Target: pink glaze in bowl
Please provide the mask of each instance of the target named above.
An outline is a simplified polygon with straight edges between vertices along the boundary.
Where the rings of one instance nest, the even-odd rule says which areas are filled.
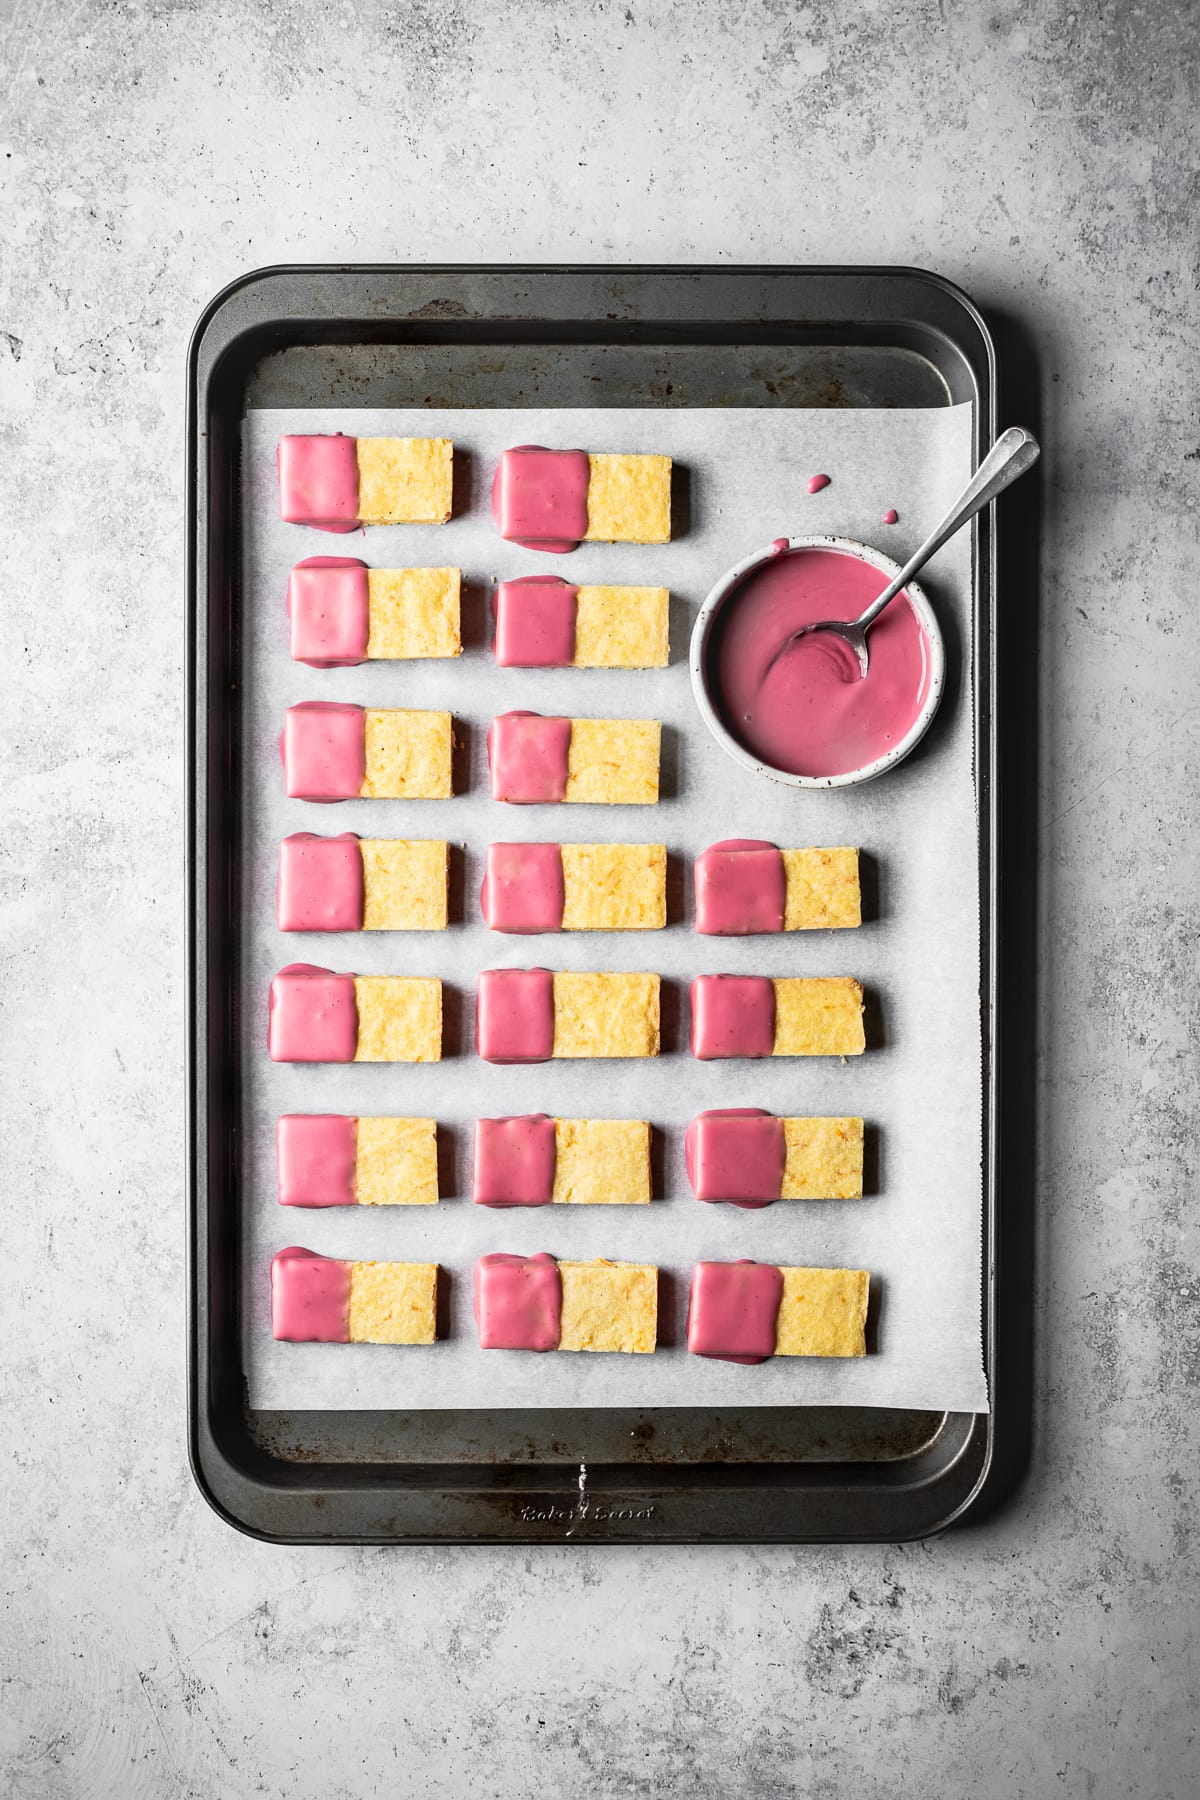
[[[768,759],[764,750],[745,743],[728,722],[727,697],[719,690],[720,641],[733,618],[726,610],[744,592],[752,592],[752,578],[795,552],[834,553],[855,559],[859,566],[847,586],[854,590],[853,604],[845,611],[830,603],[815,616],[853,619],[901,568],[882,553],[860,542],[832,536],[816,535],[780,539],[752,553],[725,573],[711,589],[698,614],[691,637],[689,660],[695,702],[712,736],[735,761],[776,782],[801,788],[823,789],[858,785],[888,771],[908,755],[925,733],[936,712],[945,685],[945,653],[938,622],[926,596],[917,584],[911,581],[868,633],[873,671],[882,678],[886,673],[883,657],[889,639],[885,627],[894,609],[905,609],[920,629],[926,658],[921,687],[898,733],[857,765],[840,771],[795,772]],[[836,641],[818,635],[805,640],[806,653],[818,644],[827,648]],[[879,576],[878,586],[862,584],[862,564]],[[892,633],[899,620],[891,620]]]

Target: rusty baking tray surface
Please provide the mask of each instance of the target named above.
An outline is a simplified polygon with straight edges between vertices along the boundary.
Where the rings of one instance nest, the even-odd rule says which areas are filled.
[[[996,431],[997,375],[993,339],[978,310],[949,283],[917,271],[864,269],[344,267],[266,269],[217,295],[197,324],[188,358],[189,808],[189,1437],[193,1472],[208,1500],[235,1526],[284,1542],[661,1541],[839,1541],[914,1538],[942,1529],[1012,1478],[1026,1437],[1026,1409],[1000,1379],[997,1265],[1001,1147],[999,1031],[1000,847],[995,518],[984,514],[976,526],[976,732],[980,782],[981,974],[985,1028],[984,1350],[994,1407],[990,1416],[858,1408],[752,1408],[740,1416],[679,1409],[470,1412],[260,1412],[248,1408],[240,1360],[236,1006],[238,856],[236,707],[240,655],[238,501],[240,429],[247,408],[300,406],[615,406],[912,407],[974,402],[978,450]]]

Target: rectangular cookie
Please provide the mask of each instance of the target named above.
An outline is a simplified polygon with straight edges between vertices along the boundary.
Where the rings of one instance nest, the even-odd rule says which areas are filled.
[[[337,973],[308,964],[292,964],[280,971],[271,982],[268,1036],[269,1055],[277,1062],[433,1062],[441,1059],[442,1019],[442,986],[438,978],[407,976],[360,976]]]
[[[659,930],[666,925],[666,850],[664,845],[578,845],[506,843],[489,845],[481,901],[484,919],[491,929],[506,933],[527,934],[558,931]]]
[[[357,665],[364,661],[457,657],[462,651],[460,615],[461,571],[456,568],[370,569],[357,558],[309,558],[294,567],[289,578],[287,601],[292,659],[319,668]]]
[[[474,1270],[474,1308],[481,1349],[556,1350],[650,1354],[656,1348],[658,1271],[655,1266],[598,1261],[558,1263],[544,1252],[526,1258],[497,1252],[479,1258]]]
[[[540,1114],[476,1121],[472,1197],[475,1204],[493,1207],[530,1207],[554,1204],[648,1204],[650,1200],[649,1123],[638,1120],[565,1120]]]
[[[662,587],[575,586],[555,576],[532,576],[498,583],[493,598],[495,659],[500,666],[643,669],[667,667],[669,659],[669,591]]]
[[[494,718],[488,733],[488,753],[492,798],[514,804],[563,803],[608,804],[655,804],[659,797],[661,722],[654,720],[568,719],[514,711]]]
[[[688,1347],[690,1353],[739,1363],[759,1363],[773,1356],[864,1357],[870,1277],[868,1271],[802,1268],[741,1261],[732,1263],[700,1262],[693,1271],[688,1310]]]
[[[671,534],[671,457],[656,454],[600,453],[521,446],[503,451],[492,487],[493,514],[501,536],[529,548],[563,554],[588,541],[666,544]]]
[[[448,844],[444,841],[361,839],[349,832],[329,839],[308,832],[292,834],[280,842],[276,917],[281,931],[445,930],[448,923]]]
[[[730,840],[710,846],[695,861],[696,930],[701,934],[731,936],[815,929],[857,927],[861,922],[859,854],[856,848],[779,849],[773,844],[755,840]]]
[[[704,1060],[736,1057],[856,1055],[865,1051],[863,992],[859,983],[851,977],[772,978],[755,976],[707,975],[695,978],[690,987],[692,1055]]]
[[[444,799],[452,797],[453,716],[447,711],[373,710],[342,702],[302,702],[287,709],[281,746],[287,796],[312,801],[332,801],[362,797],[384,799]]]
[[[282,435],[277,450],[280,513],[283,520],[335,532],[348,532],[360,524],[445,523],[452,516],[452,440],[412,438],[357,438],[340,434]]]
[[[653,973],[606,972],[602,973],[552,972],[542,969],[492,969],[480,974],[476,1012],[476,1048],[483,1059],[500,1063],[523,1063],[568,1058],[639,1058],[659,1055],[660,977]]]
[[[292,1245],[276,1254],[271,1264],[272,1330],[277,1340],[406,1345],[432,1345],[437,1337],[436,1306],[439,1268],[437,1264],[340,1260],[322,1256]]]
[[[306,1208],[360,1205],[431,1205],[439,1202],[436,1122],[430,1118],[360,1117],[327,1114],[307,1115],[290,1114],[278,1118],[276,1132],[278,1203]]]
[[[859,1118],[774,1117],[758,1108],[711,1110],[690,1121],[685,1137],[686,1169],[696,1198],[706,1202],[726,1202],[753,1208],[779,1200],[860,1198],[863,1184],[863,1121]]]

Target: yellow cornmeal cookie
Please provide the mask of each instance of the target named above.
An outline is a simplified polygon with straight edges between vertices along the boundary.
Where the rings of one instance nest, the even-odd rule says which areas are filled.
[[[561,845],[564,896],[562,927],[563,931],[638,930],[663,929],[666,923],[666,850],[664,845]]]
[[[864,1357],[865,1353],[865,1329],[870,1279],[867,1271],[794,1267],[781,1267],[783,1289],[776,1326],[775,1356]]]
[[[780,1198],[786,1200],[861,1198],[863,1189],[863,1120],[859,1118],[817,1118],[785,1117],[782,1121],[785,1135],[786,1155]]]
[[[441,1060],[442,1018],[442,985],[438,978],[395,976],[354,976],[358,1026],[356,1062],[433,1062]]]
[[[553,977],[554,1019],[553,1057],[558,1058],[639,1058],[659,1055],[660,1003],[660,976],[655,973],[598,973],[556,972]]]
[[[772,1054],[776,1056],[858,1055],[865,1050],[862,986],[851,977],[825,977],[817,978],[773,978],[776,1017]]]
[[[391,660],[456,657],[461,654],[461,571],[456,568],[417,568],[409,569],[372,569],[367,572],[369,616],[367,659]]]
[[[356,447],[359,492],[358,517],[362,524],[443,523],[450,519],[452,506],[452,441],[447,439],[397,438],[357,438]]]
[[[358,1205],[431,1205],[439,1202],[436,1125],[433,1119],[386,1117],[359,1117],[356,1122],[355,1197]]]
[[[443,841],[378,840],[362,839],[360,845],[363,868],[363,930],[405,931],[447,929],[448,920],[448,845]]]
[[[645,1120],[583,1120],[555,1119],[556,1158],[552,1200],[556,1204],[594,1205],[599,1204],[649,1204],[651,1197],[650,1168],[650,1126]]]
[[[581,586],[577,588],[574,667],[651,668],[667,667],[669,659],[669,590],[662,587]]]
[[[386,1344],[430,1345],[436,1341],[436,1305],[438,1264],[369,1261],[350,1262],[349,1341]]]
[[[652,804],[658,801],[661,724],[656,720],[613,720],[589,718],[572,720],[564,801],[598,804]]]
[[[785,870],[786,890],[784,929],[788,931],[824,928],[849,928],[861,924],[861,902],[859,872],[859,851],[855,848],[833,848],[785,849],[781,852]]]
[[[656,1266],[618,1263],[599,1260],[591,1262],[559,1262],[562,1298],[559,1349],[565,1351],[652,1353],[656,1347],[658,1271]]]
[[[671,457],[659,455],[589,454],[589,473],[586,541],[666,544],[671,538]]]
[[[444,799],[452,797],[452,716],[449,712],[396,710],[365,711],[365,776],[360,792],[363,797],[379,799]]]

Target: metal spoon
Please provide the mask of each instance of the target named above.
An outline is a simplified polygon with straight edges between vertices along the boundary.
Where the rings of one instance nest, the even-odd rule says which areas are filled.
[[[999,437],[950,510],[890,584],[855,622],[823,621],[802,626],[787,637],[771,659],[767,673],[794,642],[811,633],[828,632],[842,639],[856,655],[861,678],[868,673],[869,660],[866,632],[889,603],[898,595],[935,552],[964,524],[1035,463],[1041,451],[1030,431],[1012,426]]]

